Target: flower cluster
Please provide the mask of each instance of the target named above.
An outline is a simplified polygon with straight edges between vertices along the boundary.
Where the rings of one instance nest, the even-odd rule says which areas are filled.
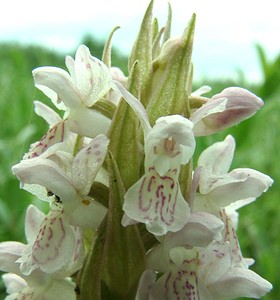
[[[21,187],[42,200],[49,202],[49,211],[46,215],[31,204],[27,209],[25,223],[26,244],[15,242],[0,242],[0,269],[7,273],[2,276],[8,292],[7,300],[18,299],[135,299],[139,300],[178,299],[233,299],[237,297],[260,298],[273,288],[270,283],[249,269],[254,260],[243,257],[237,237],[238,214],[237,209],[252,202],[270,187],[273,181],[270,177],[252,169],[244,168],[230,170],[235,148],[235,141],[231,135],[205,149],[194,164],[193,157],[196,150],[196,137],[210,135],[236,124],[252,116],[263,104],[262,100],[247,90],[237,87],[228,88],[210,98],[201,95],[210,90],[205,86],[191,93],[192,68],[191,57],[195,19],[194,15],[181,38],[170,39],[171,8],[166,26],[161,31],[152,19],[152,1],[144,17],[139,33],[129,58],[129,74],[127,78],[118,68],[111,67],[110,52],[111,35],[104,49],[102,61],[92,56],[88,48],[82,44],[78,49],[75,58],[66,57],[67,71],[54,67],[40,67],[33,71],[35,86],[48,96],[60,114],[45,104],[35,100],[35,112],[48,123],[49,129],[40,141],[33,144],[20,162],[11,168],[20,181]]]

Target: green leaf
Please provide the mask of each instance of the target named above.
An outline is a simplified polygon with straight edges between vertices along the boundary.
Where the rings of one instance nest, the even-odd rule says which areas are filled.
[[[109,207],[107,221],[107,229],[104,250],[104,281],[106,289],[106,299],[122,300],[127,299],[127,300],[134,299],[139,279],[145,268],[145,252],[142,240],[136,225],[132,225],[127,227],[122,227],[121,222],[123,215],[122,205],[123,205],[125,191],[117,164],[109,151],[107,158],[107,165],[108,169],[110,186],[109,199]]]
[[[86,258],[82,268],[78,274],[76,290],[77,296],[77,300],[102,300],[101,290],[102,282],[101,280],[103,267],[104,255],[104,244],[106,229],[107,222],[106,217],[99,227],[96,233],[94,242]]]

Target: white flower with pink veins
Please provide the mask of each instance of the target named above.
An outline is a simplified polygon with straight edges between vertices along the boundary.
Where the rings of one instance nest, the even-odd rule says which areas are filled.
[[[75,60],[68,55],[65,62],[68,69],[69,73],[62,69],[55,67],[40,67],[34,70],[33,74],[36,87],[46,94],[59,109],[66,110],[65,119],[71,131],[75,132],[83,136],[93,137],[100,133],[106,134],[111,122],[111,120],[92,108],[95,103],[100,100],[110,91],[113,86],[113,80],[110,70],[103,62],[92,56],[86,46],[81,45],[76,52]]]
[[[74,284],[68,277],[81,268],[84,257],[84,250],[82,242],[82,235],[80,229],[69,224],[60,204],[53,204],[49,213],[45,215],[33,205],[30,205],[27,210],[25,222],[25,233],[27,241],[27,245],[17,242],[4,242],[0,243],[0,270],[10,273],[4,275],[3,279],[9,294],[11,294],[7,299],[32,299],[54,299],[61,293],[60,299],[75,299]]]

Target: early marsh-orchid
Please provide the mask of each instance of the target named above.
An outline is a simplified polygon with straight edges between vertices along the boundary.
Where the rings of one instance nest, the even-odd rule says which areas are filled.
[[[200,96],[211,89],[206,85],[192,93],[193,68],[191,59],[196,16],[192,16],[190,22],[180,37],[171,39],[171,5],[165,27],[160,30],[157,19],[152,18],[153,1],[151,1],[143,19],[138,36],[129,57],[128,74],[111,65],[112,38],[117,26],[111,33],[105,45],[102,61],[92,56],[85,45],[78,46],[75,58],[65,57],[68,71],[55,67],[40,67],[33,71],[35,86],[51,99],[56,108],[63,111],[61,115],[45,104],[35,100],[35,112],[47,122],[49,128],[43,138],[32,145],[21,161],[12,167],[12,172],[19,178],[21,187],[50,205],[46,214],[31,205],[27,209],[25,227],[27,244],[16,242],[0,242],[0,270],[8,273],[2,276],[8,292],[6,300],[26,299],[31,300],[88,300],[92,299],[181,300],[220,300],[247,297],[260,298],[272,289],[271,284],[249,269],[254,260],[243,257],[237,234],[238,218],[237,209],[252,202],[270,187],[273,181],[270,177],[253,169],[243,168],[230,169],[236,144],[232,135],[207,147],[197,136],[210,135],[236,124],[253,115],[263,104],[262,100],[245,89],[233,87],[209,98]]]

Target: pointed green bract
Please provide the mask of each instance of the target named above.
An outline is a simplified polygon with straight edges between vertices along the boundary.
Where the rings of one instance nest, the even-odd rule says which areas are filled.
[[[150,119],[151,124],[154,124],[156,120],[161,116],[175,114],[188,115],[187,108],[187,97],[190,92],[186,89],[190,86],[189,82],[191,79],[191,59],[195,21],[195,15],[193,15],[191,21],[181,37],[177,39],[168,40],[164,45],[158,58],[153,62],[153,76],[151,84],[147,109]]]
[[[138,36],[135,42],[129,58],[128,67],[129,72],[131,72],[133,64],[138,60],[139,68],[140,80],[141,92],[139,100],[145,105],[146,98],[145,94],[146,88],[149,83],[150,77],[152,70],[152,54],[153,32],[154,34],[152,18],[153,0],[152,0],[149,5],[144,16],[140,29]]]
[[[117,165],[110,152],[107,158],[107,164],[109,175],[110,188],[109,199],[109,207],[107,221],[107,228],[105,240],[104,255],[104,281],[107,291],[106,299],[122,300],[127,299],[127,300],[134,299],[139,279],[145,267],[145,250],[138,229],[135,225],[124,228],[121,224],[121,220],[123,216],[123,212],[122,208],[125,191]]]
[[[115,116],[112,121],[115,126],[111,126],[110,137],[111,142],[109,147],[114,155],[120,169],[121,176],[122,176],[125,187],[127,188],[133,184],[139,177],[139,168],[140,164],[139,151],[139,147],[137,139],[138,125],[138,121],[133,111],[125,101],[122,101],[119,105],[118,109]]]
[[[157,34],[154,39],[153,42],[153,49],[152,54],[153,52],[153,58],[155,58],[160,54],[161,46],[161,39],[164,33],[165,28],[162,28]]]
[[[102,57],[102,61],[109,67],[111,67],[111,57],[112,39],[114,34],[116,30],[117,30],[121,27],[118,26],[114,28],[110,34],[105,44]]]
[[[153,33],[152,40],[154,41],[157,36],[159,31],[159,28],[158,19],[156,18],[153,19],[152,27]]]
[[[111,141],[109,146],[110,150],[113,154],[116,161],[119,167],[120,173],[122,177],[123,182],[126,189],[130,187],[134,183],[137,181],[140,175],[140,160],[141,160],[139,148],[138,135],[139,125],[139,121],[137,117],[132,109],[127,103],[128,102],[122,100],[119,105],[113,119],[109,135]],[[136,95],[138,92],[138,77],[137,64],[135,64],[129,79],[130,88]]]
[[[168,3],[168,16],[166,24],[164,30],[163,42],[166,42],[170,37],[171,33],[171,29],[172,15],[172,9],[170,3]]]

